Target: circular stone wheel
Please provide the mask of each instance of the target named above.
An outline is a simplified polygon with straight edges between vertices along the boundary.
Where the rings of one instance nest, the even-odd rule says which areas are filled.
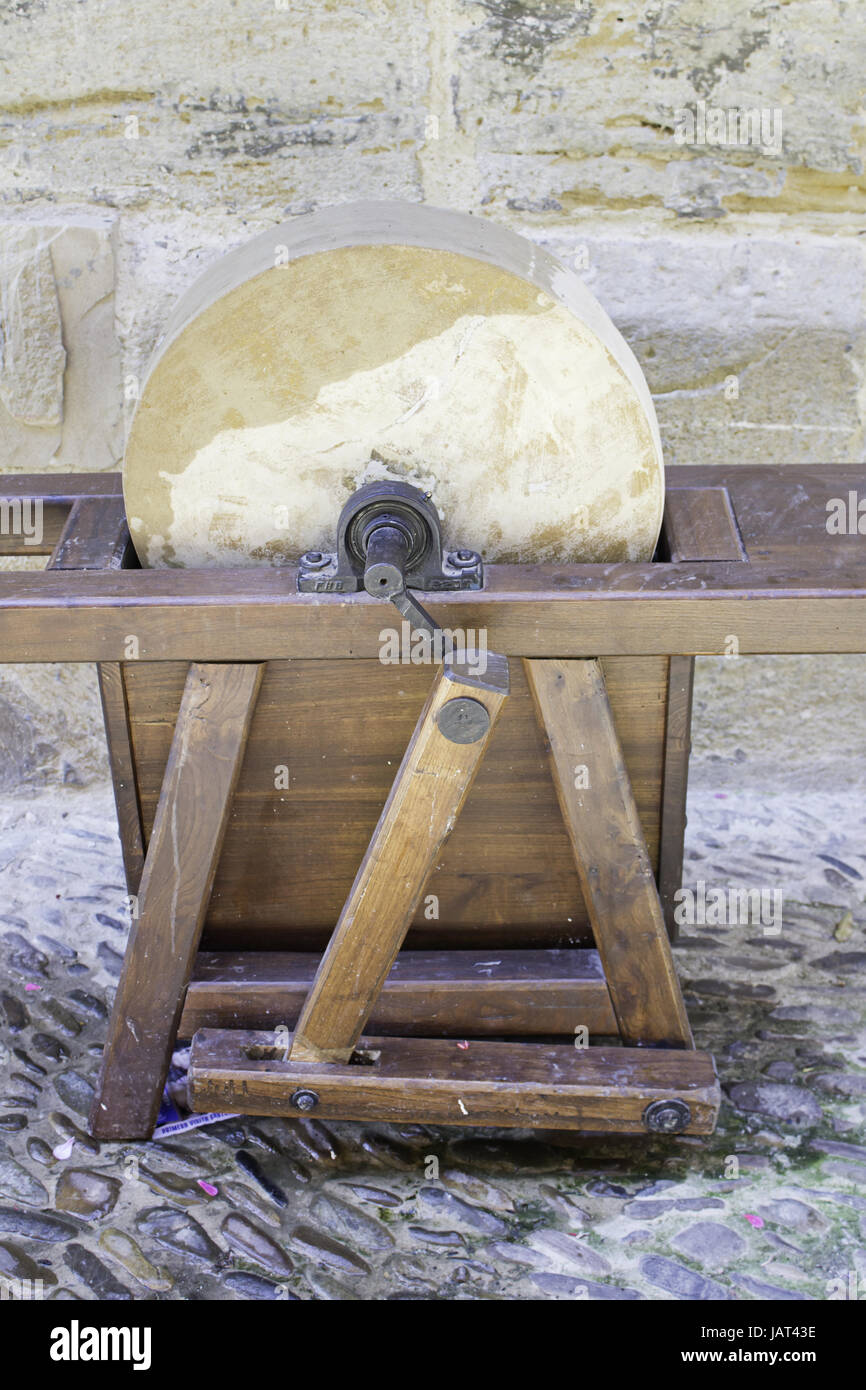
[[[180,300],[152,362],[132,424],[124,464],[124,494],[133,541],[143,566],[288,565],[307,549],[334,550],[339,510],[356,489],[372,479],[399,478],[429,493],[442,518],[445,545],[471,547],[496,562],[600,562],[651,559],[661,524],[664,484],[659,432],[648,389],[629,347],[579,279],[545,251],[501,227],[471,216],[408,204],[350,204],[286,222],[219,260]]]

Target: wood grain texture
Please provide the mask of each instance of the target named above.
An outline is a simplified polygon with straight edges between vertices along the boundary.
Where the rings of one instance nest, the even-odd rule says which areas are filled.
[[[208,948],[323,949],[340,913],[428,693],[433,667],[397,667],[362,661],[269,663],[260,693],[207,919],[205,940]],[[429,878],[406,943],[413,948],[591,945],[588,917],[522,664],[511,663],[511,690],[460,816]],[[651,855],[657,855],[667,676],[666,658],[613,658],[604,663],[610,698]],[[184,681],[182,664],[138,663],[125,665],[132,734],[146,837],[150,832]],[[289,787],[275,787],[276,767],[287,767]]]
[[[40,500],[42,509],[42,534],[36,544],[27,543],[22,534],[16,534],[10,529],[0,528],[0,555],[52,555],[65,528],[74,502],[81,497],[120,497],[122,492],[120,473],[65,474],[61,473],[37,474],[13,474],[0,476],[0,498],[5,502]]]
[[[107,496],[103,497],[81,497],[73,503],[63,530],[47,566],[48,570],[82,570],[111,571],[121,569],[131,549],[131,544],[122,497]]]
[[[133,895],[138,894],[144,866],[145,851],[140,802],[130,729],[123,666],[119,663],[103,663],[96,667],[104,721],[123,858],[128,891]]]
[[[666,721],[664,767],[662,790],[660,847],[657,877],[659,894],[670,940],[676,940],[678,927],[674,917],[676,892],[681,888],[685,839],[688,772],[691,743],[691,721],[694,673],[694,657],[670,657],[670,665]]]
[[[712,1133],[721,1098],[712,1058],[702,1052],[593,1047],[580,1050],[568,1045],[472,1041],[465,1050],[452,1040],[364,1037],[359,1048],[372,1059],[369,1065],[286,1062],[271,1033],[202,1030],[194,1038],[189,1076],[194,1110],[297,1116],[290,1099],[297,1089],[313,1090],[319,1098],[313,1114],[323,1120],[356,1120],[508,1127],[550,1127],[598,1133],[647,1133],[642,1119],[648,1105],[657,1100],[682,1099],[692,1112],[686,1134]]]
[[[573,1035],[578,1027],[586,1028],[590,1036],[617,1036],[618,1029],[597,951],[565,950],[468,951],[400,951],[370,1016],[369,1029],[374,1033],[436,1037]],[[318,953],[246,952],[199,953],[186,997],[178,1036],[190,1039],[199,1028],[272,1029],[282,1024],[294,1028],[321,959]]]
[[[570,835],[597,946],[601,958],[623,1042],[627,1045],[651,1044],[678,1047],[693,1047],[691,1032],[676,975],[656,885],[607,696],[601,664],[591,661],[526,661],[525,666],[541,722],[549,740],[551,766],[564,819]]]
[[[740,654],[850,652],[866,651],[866,567],[855,544],[842,553],[838,547],[787,555],[783,563],[697,562],[561,566],[489,566],[484,590],[436,594],[427,606],[441,628],[486,629],[489,647],[508,656],[596,658],[611,655],[722,654],[730,632],[738,634]],[[380,602],[367,596],[298,594],[293,570],[122,570],[102,571],[0,573],[0,647],[7,662],[126,660],[129,633],[136,635],[142,660],[259,661],[298,658],[378,658],[383,623]]]
[[[509,689],[507,661],[491,653],[484,676],[475,676],[447,660],[439,671],[399,769],[300,1016],[292,1046],[294,1060],[348,1060],[405,937],[429,875],[458,816]],[[439,725],[455,700],[468,700],[485,708],[487,720],[485,731],[471,742],[453,742]]]
[[[190,977],[262,672],[261,665],[190,666],[140,888],[138,914],[133,923],[112,1013],[97,1092],[91,1114],[91,1132],[98,1138],[148,1138],[155,1122],[186,989]]]
[[[746,560],[746,552],[741,540],[728,489],[720,486],[704,486],[684,487],[668,487],[665,502],[663,529],[671,561],[709,561]]]

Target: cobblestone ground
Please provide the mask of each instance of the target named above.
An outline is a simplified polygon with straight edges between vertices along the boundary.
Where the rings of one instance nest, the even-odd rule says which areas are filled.
[[[726,1097],[718,1130],[710,1140],[565,1140],[560,1136],[250,1119],[224,1122],[173,1141],[98,1145],[83,1131],[125,937],[121,865],[109,790],[71,789],[0,802],[0,1277],[42,1280],[46,1296],[61,1299],[820,1299],[866,1292],[866,948],[866,842],[861,809],[847,826],[831,797],[809,812],[750,799],[744,811],[727,795],[708,793],[691,813],[687,882],[746,882],[786,891],[781,923],[687,928],[676,955],[699,1045],[716,1055]],[[828,901],[808,905],[792,901],[792,886]]]

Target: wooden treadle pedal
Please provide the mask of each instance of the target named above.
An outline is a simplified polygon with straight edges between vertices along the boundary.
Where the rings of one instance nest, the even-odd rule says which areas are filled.
[[[572,1045],[407,1038],[362,1038],[350,1063],[286,1061],[291,1039],[277,1038],[274,1033],[233,1030],[199,1030],[193,1041],[189,1074],[191,1103],[196,1112],[225,1111],[284,1117],[309,1113],[327,1120],[414,1122],[503,1127],[541,1127],[571,1129],[591,1133],[681,1133],[699,1135],[712,1133],[720,1105],[720,1091],[711,1055],[693,1050],[612,1047],[576,1048]]]

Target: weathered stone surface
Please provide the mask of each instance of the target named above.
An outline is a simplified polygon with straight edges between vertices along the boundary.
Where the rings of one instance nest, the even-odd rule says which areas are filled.
[[[247,1272],[232,1272],[223,1277],[226,1286],[236,1292],[244,1299],[298,1301],[298,1296],[292,1293],[285,1286]]]
[[[234,1214],[225,1218],[220,1229],[229,1246],[243,1257],[251,1260],[267,1271],[281,1277],[291,1274],[293,1267],[292,1262],[276,1242],[268,1235],[245,1217]]]
[[[5,28],[4,103],[16,113],[6,155],[15,175],[6,195],[17,200],[98,198],[136,214],[158,196],[167,205],[203,212],[221,203],[234,217],[270,213],[276,203],[292,212],[360,196],[372,186],[395,197],[418,198],[419,187],[414,145],[422,131],[427,69],[424,8],[418,3],[400,6],[399,19],[390,5],[377,3],[346,11],[293,2],[262,7],[251,29],[240,14],[228,16],[215,0],[198,0],[179,23],[177,9],[160,0],[149,13],[152,32],[165,35],[159,63],[133,35],[110,0],[87,0],[86,9],[71,19],[61,8],[34,7]],[[67,55],[62,65],[48,59],[60,50]]]
[[[57,1284],[57,1277],[52,1270],[34,1260],[18,1245],[9,1241],[0,1241],[0,1277],[32,1281],[41,1281],[46,1288]]]
[[[731,1293],[718,1283],[699,1274],[672,1260],[658,1256],[647,1256],[641,1262],[640,1268],[642,1273],[649,1283],[663,1289],[677,1297],[689,1300],[725,1300],[732,1297]]]
[[[596,1250],[567,1233],[555,1230],[549,1230],[533,1234],[531,1238],[532,1247],[547,1257],[551,1263],[587,1276],[604,1277],[612,1272],[610,1261]]]
[[[310,1209],[315,1219],[337,1235],[354,1243],[365,1251],[380,1251],[392,1249],[395,1241],[387,1227],[353,1205],[328,1194],[315,1198]]]
[[[126,1301],[132,1299],[132,1294],[93,1253],[78,1243],[72,1243],[66,1247],[64,1254],[65,1262],[81,1281],[89,1287],[100,1301]]]
[[[18,1201],[33,1207],[42,1207],[48,1203],[48,1193],[43,1183],[29,1173],[25,1167],[0,1148],[0,1196],[8,1200]]]
[[[165,1207],[145,1210],[136,1219],[136,1228],[141,1235],[153,1239],[166,1248],[180,1253],[185,1256],[211,1263],[221,1255],[219,1249],[196,1220],[185,1212]]]
[[[11,422],[19,426],[53,427],[61,425],[63,418],[63,380],[66,358],[51,249],[52,235],[41,235],[38,227],[13,224],[0,229],[0,311],[3,323],[2,351],[0,355],[0,402]]]
[[[4,325],[0,366],[0,441],[6,470],[40,472],[52,468],[96,470],[115,467],[122,451],[122,401],[120,353],[114,330],[113,305],[115,271],[111,219],[103,214],[42,221],[0,221],[0,294]]]
[[[729,1093],[732,1103],[740,1110],[759,1113],[797,1128],[807,1128],[819,1124],[824,1116],[821,1106],[810,1092],[801,1087],[779,1083],[743,1082],[730,1087]]]
[[[339,1270],[346,1274],[359,1275],[369,1272],[370,1266],[342,1242],[336,1240],[306,1223],[301,1223],[292,1231],[291,1243],[300,1252],[315,1263]]]
[[[46,1213],[36,1213],[24,1212],[13,1207],[3,1206],[0,1209],[0,1233],[13,1233],[36,1241],[51,1243],[65,1240],[78,1234],[80,1229],[77,1223]]]
[[[83,1218],[88,1221],[101,1219],[112,1211],[117,1202],[121,1189],[121,1182],[113,1177],[85,1169],[66,1168],[58,1180],[55,1195],[55,1204],[58,1209]]]
[[[438,1187],[425,1186],[419,1194],[420,1207],[428,1214],[434,1214],[446,1221],[491,1236],[505,1235],[508,1229],[507,1225],[497,1216]]]
[[[632,1301],[640,1299],[641,1295],[635,1290],[617,1285],[602,1285],[590,1280],[573,1278],[565,1275],[548,1273],[538,1273],[531,1276],[532,1283],[546,1294],[572,1299],[623,1301]]]
[[[159,1292],[166,1291],[172,1287],[173,1281],[165,1272],[151,1263],[144,1254],[137,1242],[127,1233],[114,1228],[108,1228],[101,1233],[99,1240],[99,1247],[121,1266],[124,1270],[149,1289]]]
[[[671,1245],[680,1253],[711,1270],[723,1269],[737,1260],[746,1250],[746,1242],[737,1232],[719,1222],[704,1221],[696,1223],[681,1231],[671,1239]]]
[[[756,1207],[757,1214],[765,1220],[797,1231],[819,1233],[827,1229],[827,1221],[813,1207],[794,1198],[777,1198]]]
[[[91,1082],[74,1070],[60,1074],[55,1080],[55,1088],[58,1095],[65,1105],[81,1116],[87,1118],[94,1095],[94,1088]]]

